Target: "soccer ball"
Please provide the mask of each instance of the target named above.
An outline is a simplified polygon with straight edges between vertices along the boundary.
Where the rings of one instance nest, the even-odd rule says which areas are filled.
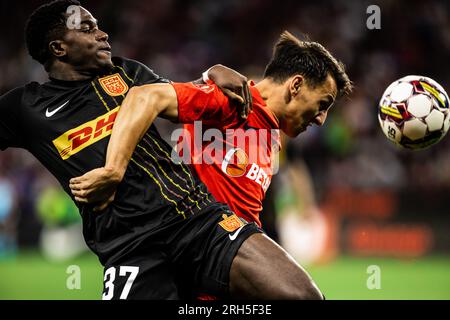
[[[450,126],[450,117],[449,98],[446,92],[438,83],[431,79],[423,76],[410,75],[393,82],[385,91],[380,101],[378,111],[378,117],[380,125],[384,133],[389,140],[402,147],[410,149],[422,149],[430,146],[441,140],[447,132]]]

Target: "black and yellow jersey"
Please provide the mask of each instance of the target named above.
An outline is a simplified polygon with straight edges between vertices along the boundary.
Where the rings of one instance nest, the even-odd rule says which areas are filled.
[[[113,57],[114,68],[108,73],[85,81],[62,81],[53,79],[43,84],[33,82],[8,92],[0,98],[0,148],[16,147],[26,149],[38,159],[58,180],[70,197],[69,180],[73,177],[79,176],[93,169],[104,165],[108,142],[118,110],[129,89],[133,86],[167,81],[139,62],[123,58]],[[136,148],[122,182],[118,186],[114,202],[102,213],[92,213],[92,206],[78,206],[83,220],[83,233],[88,246],[97,254],[103,264],[116,260],[143,244],[147,233],[156,232],[165,226],[183,221],[215,201],[204,185],[191,173],[186,165],[174,163],[171,159],[171,147],[162,139],[153,124]]]

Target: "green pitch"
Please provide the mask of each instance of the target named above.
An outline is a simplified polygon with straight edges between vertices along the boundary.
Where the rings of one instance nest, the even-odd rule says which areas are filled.
[[[14,258],[0,260],[0,299],[90,299],[101,299],[103,280],[103,270],[97,258],[92,254],[85,254],[78,258],[72,260],[59,263],[49,262],[36,252],[29,252],[20,254]],[[80,289],[69,290],[66,283],[71,274],[67,274],[67,268],[72,265],[77,265],[80,269]]]
[[[450,257],[429,257],[418,260],[398,260],[394,259],[341,257],[333,262],[325,265],[308,266],[308,270],[328,299],[450,299]],[[96,257],[90,254],[86,254],[76,259],[62,263],[50,263],[35,252],[20,253],[16,258],[0,259],[0,299],[101,299],[103,271]],[[380,283],[381,289],[367,289],[367,280],[370,275],[366,271],[369,265],[377,265],[381,273]],[[69,290],[66,283],[71,274],[65,273],[70,265],[77,265],[80,269],[80,288]]]
[[[429,299],[446,300],[450,299],[450,256],[444,257],[430,257],[414,260],[404,260],[380,258],[353,258],[347,257],[339,259],[330,264],[321,266],[312,266],[307,268],[327,299],[353,299],[371,300],[378,299],[398,299],[403,300],[418,299],[425,300]],[[381,274],[380,289],[368,289],[367,280],[372,275],[367,273],[367,268],[372,265],[378,266]]]

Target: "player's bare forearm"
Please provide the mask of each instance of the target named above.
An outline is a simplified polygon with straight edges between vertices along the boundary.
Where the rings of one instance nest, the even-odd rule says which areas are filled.
[[[161,116],[170,120],[176,120],[178,116],[176,93],[171,85],[167,84],[153,84],[137,87],[133,87],[128,94],[121,107],[115,121],[107,151],[105,168],[109,170],[121,181],[135,147],[142,138],[157,116]]]
[[[88,204],[96,204],[94,211],[103,210],[107,205],[113,201],[116,188],[118,184],[122,179],[133,152],[136,146],[157,116],[161,116],[171,120],[176,120],[178,117],[178,107],[176,93],[172,86],[167,84],[155,84],[138,87],[134,87],[130,90],[119,111],[113,127],[111,138],[108,146],[105,166],[89,171],[82,176],[70,179],[69,186],[77,202]]]

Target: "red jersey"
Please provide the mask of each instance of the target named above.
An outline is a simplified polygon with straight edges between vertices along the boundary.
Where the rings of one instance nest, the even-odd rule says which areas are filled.
[[[253,109],[246,120],[241,120],[235,107],[215,84],[197,85],[190,83],[172,83],[178,98],[178,112],[179,122],[184,123],[184,131],[177,146],[179,154],[186,161],[190,161],[191,166],[202,181],[218,201],[225,203],[237,214],[248,221],[254,221],[260,226],[259,214],[262,210],[262,202],[266,191],[270,184],[273,173],[273,160],[280,147],[278,121],[266,105],[256,87],[251,83],[250,88],[253,99]]]

